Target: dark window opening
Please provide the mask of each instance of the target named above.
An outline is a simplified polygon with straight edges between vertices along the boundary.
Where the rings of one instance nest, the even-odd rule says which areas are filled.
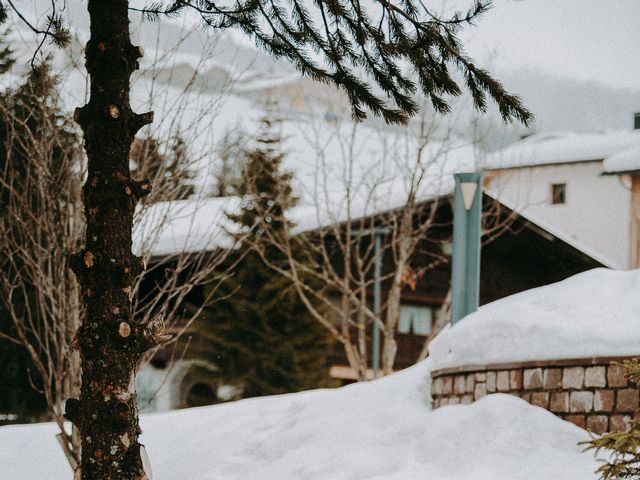
[[[216,403],[217,399],[217,395],[212,386],[204,383],[196,383],[190,389],[186,399],[186,407],[192,407],[210,405]]]
[[[561,184],[552,184],[551,189],[551,204],[566,204],[566,182]]]

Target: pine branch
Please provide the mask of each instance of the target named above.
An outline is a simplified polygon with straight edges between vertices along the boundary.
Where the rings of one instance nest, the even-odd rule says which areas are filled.
[[[176,15],[187,9],[197,12],[205,24],[213,28],[238,28],[254,39],[257,45],[276,57],[290,61],[304,75],[321,82],[332,84],[346,92],[351,104],[354,119],[361,120],[370,112],[390,123],[405,123],[418,109],[413,97],[418,88],[430,99],[435,110],[444,114],[450,110],[450,98],[461,95],[464,87],[470,94],[478,111],[486,111],[489,99],[494,100],[505,123],[516,120],[528,125],[533,117],[517,96],[509,94],[500,83],[484,70],[476,67],[466,55],[456,34],[460,26],[471,24],[491,7],[491,1],[478,0],[465,12],[455,12],[445,19],[429,10],[422,0],[402,0],[397,4],[387,0],[375,0],[382,9],[378,17],[361,8],[359,0],[317,0],[313,5],[318,15],[311,14],[310,5],[298,0],[238,0],[231,5],[223,6],[208,0],[177,0],[170,3],[156,2],[136,11],[143,13],[148,18]],[[454,76],[454,70],[463,73],[462,88]]]

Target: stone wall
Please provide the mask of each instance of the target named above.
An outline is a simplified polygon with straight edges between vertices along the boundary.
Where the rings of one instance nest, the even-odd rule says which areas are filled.
[[[493,393],[504,393],[516,395],[534,405],[547,409],[564,419],[598,434],[609,431],[619,431],[627,428],[639,405],[639,393],[637,388],[627,382],[622,367],[611,365],[611,361],[621,361],[627,358],[606,357],[570,360],[525,362],[445,369],[432,372],[432,392],[433,408],[451,404],[467,404]]]

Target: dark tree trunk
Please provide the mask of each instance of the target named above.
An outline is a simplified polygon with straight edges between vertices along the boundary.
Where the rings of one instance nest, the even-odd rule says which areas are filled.
[[[151,476],[145,469],[143,457],[147,457],[137,439],[140,433],[134,380],[137,362],[141,354],[162,339],[163,327],[161,319],[142,326],[132,318],[131,295],[136,276],[143,270],[142,260],[131,253],[133,213],[137,200],[149,190],[149,182],[136,183],[130,179],[129,152],[136,130],[152,121],[152,113],[139,115],[132,112],[129,99],[131,74],[137,67],[143,51],[129,42],[128,0],[89,0],[88,7],[91,23],[91,36],[86,48],[86,66],[91,79],[91,92],[89,104],[76,110],[74,117],[83,130],[88,161],[88,177],[82,191],[86,221],[86,249],[74,256],[72,265],[81,286],[86,309],[83,322],[73,343],[80,350],[82,362],[82,389],[80,399],[67,401],[66,415],[80,430],[82,446],[80,471],[75,476],[84,480],[141,480]]]

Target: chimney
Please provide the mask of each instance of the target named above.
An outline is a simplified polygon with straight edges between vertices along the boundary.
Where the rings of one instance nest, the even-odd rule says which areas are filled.
[[[640,130],[640,112],[636,112],[634,115],[634,129],[636,130]]]

